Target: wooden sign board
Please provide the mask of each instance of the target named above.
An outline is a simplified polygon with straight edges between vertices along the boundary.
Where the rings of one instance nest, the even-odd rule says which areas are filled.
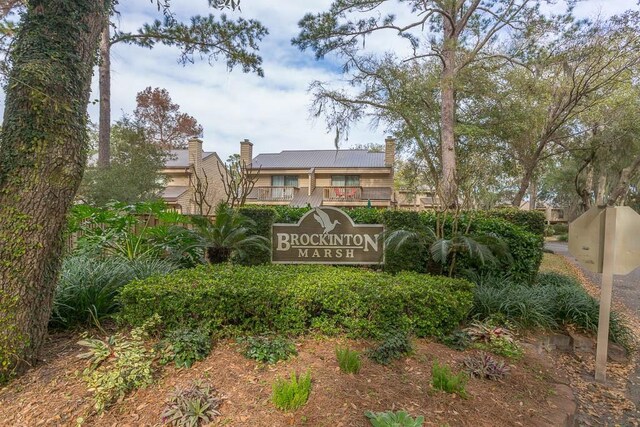
[[[594,207],[572,222],[569,227],[569,251],[585,268],[597,273],[603,273],[604,242],[605,236],[605,208]],[[627,205],[613,208],[609,208],[609,215],[615,215],[615,234],[612,243],[616,253],[613,269],[613,274],[626,275],[640,266],[640,215]]]
[[[367,265],[382,264],[384,260],[384,225],[357,224],[342,210],[331,207],[318,207],[304,215],[297,224],[272,224],[272,262],[286,264],[324,264]]]

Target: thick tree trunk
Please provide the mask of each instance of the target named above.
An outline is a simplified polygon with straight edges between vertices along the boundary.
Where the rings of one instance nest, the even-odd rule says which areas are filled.
[[[108,15],[101,36],[100,46],[99,71],[99,97],[100,101],[99,116],[98,161],[98,167],[109,167],[110,163],[110,139],[111,117],[111,105],[110,100],[111,96],[110,83],[111,85],[110,62],[110,23]]]
[[[454,124],[455,126],[455,47],[453,46],[454,40],[450,39],[446,39],[443,55],[444,66],[441,79],[441,160],[442,172],[441,191],[444,199],[445,207],[454,206],[457,202],[457,165]],[[451,24],[445,24],[445,33],[452,30],[447,28]],[[449,22],[445,19],[445,23]]]
[[[95,62],[99,35],[110,4],[110,0],[31,0],[20,25],[11,56],[12,66],[6,87],[4,119],[0,144],[0,292],[16,303],[0,307],[0,320],[4,322],[0,343],[12,342],[9,370],[20,372],[34,362],[46,335],[53,295],[61,259],[63,230],[66,222],[66,215],[81,180],[86,159],[87,139],[87,112],[92,72]],[[7,349],[0,348],[0,359],[7,354]]]

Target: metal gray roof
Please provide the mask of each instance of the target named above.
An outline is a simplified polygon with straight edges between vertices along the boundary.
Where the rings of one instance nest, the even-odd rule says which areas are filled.
[[[178,168],[183,167],[185,168],[189,166],[189,154],[188,149],[175,149],[169,151],[170,155],[165,163],[165,167],[170,168]],[[213,152],[207,152],[203,151],[202,159],[204,159],[211,155],[216,154]]]
[[[303,169],[316,167],[317,168],[380,168],[385,167],[384,161],[385,157],[385,153],[371,152],[367,150],[347,150],[293,150],[283,151],[279,153],[272,153],[260,154],[253,159],[252,164],[252,168],[275,169]]]
[[[185,186],[167,186],[162,192],[162,198],[171,200],[176,199],[186,192],[189,188]]]

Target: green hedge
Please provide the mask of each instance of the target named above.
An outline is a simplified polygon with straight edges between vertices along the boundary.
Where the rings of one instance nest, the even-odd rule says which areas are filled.
[[[469,268],[477,273],[510,274],[515,281],[524,281],[530,283],[535,278],[541,262],[543,253],[543,234],[526,231],[540,218],[540,212],[519,211],[510,209],[502,209],[488,212],[472,211],[464,213],[460,216],[458,229],[465,230],[470,223],[470,233],[487,233],[496,235],[504,240],[513,259],[511,264],[504,259],[493,265],[478,265],[463,257],[458,259],[456,273]],[[400,210],[365,208],[356,208],[345,211],[356,223],[373,224],[379,223],[384,224],[388,232],[399,229],[416,230],[435,229],[444,221],[445,237],[451,236],[453,220],[451,215],[445,216],[429,211],[419,212]],[[385,271],[392,273],[403,271],[427,272],[438,273],[440,269],[429,268],[429,251],[415,243],[408,242],[403,246],[385,254]],[[310,208],[295,208],[284,206],[276,207],[241,207],[240,212],[255,221],[257,233],[270,239],[271,224],[276,223],[296,223]],[[270,253],[256,253],[245,259],[235,261],[240,264],[247,265],[265,264],[270,262]],[[518,226],[516,222],[528,221],[529,227]]]
[[[481,211],[482,214],[489,218],[500,218],[521,227],[535,235],[544,236],[546,221],[545,214],[540,211],[530,211],[513,208],[502,208],[488,211]]]
[[[409,327],[419,336],[430,336],[451,331],[463,321],[471,309],[473,301],[473,286],[469,281],[404,272],[394,276],[363,269],[345,267],[276,265],[249,267],[233,265],[218,265],[178,271],[168,275],[130,283],[121,292],[121,320],[132,325],[140,325],[155,313],[159,314],[167,328],[202,325],[222,329],[230,333],[245,332],[257,333],[268,332],[299,334],[316,328],[324,332],[343,332],[360,337],[378,337],[391,327]]]

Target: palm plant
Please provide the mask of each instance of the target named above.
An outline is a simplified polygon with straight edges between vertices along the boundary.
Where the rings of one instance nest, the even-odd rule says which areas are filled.
[[[192,216],[192,222],[196,228],[194,232],[196,242],[192,246],[204,249],[206,259],[210,264],[226,263],[234,252],[237,256],[243,256],[246,250],[252,248],[263,250],[269,250],[269,240],[262,236],[256,235],[252,232],[255,224],[252,220],[240,214],[222,202],[216,208],[214,222],[203,216]]]
[[[449,237],[440,236],[432,229],[424,228],[417,231],[400,229],[389,233],[385,240],[386,248],[392,250],[397,249],[410,242],[427,249],[430,255],[430,261],[440,266],[441,271],[448,270],[448,275],[452,276],[455,270],[457,257],[461,254],[466,254],[471,260],[476,261],[483,265],[496,261],[496,255],[510,259],[507,246],[500,238],[491,234],[469,234],[468,228],[464,232],[454,231]]]

